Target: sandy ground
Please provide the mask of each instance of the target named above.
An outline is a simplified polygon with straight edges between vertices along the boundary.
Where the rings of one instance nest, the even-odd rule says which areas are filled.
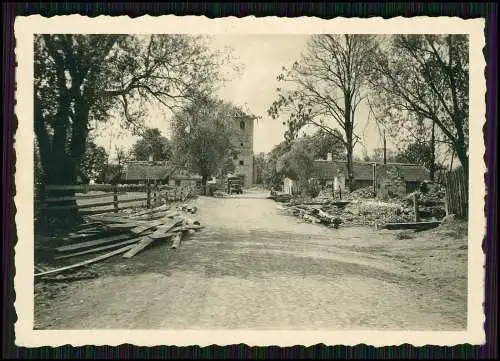
[[[303,223],[279,210],[278,205],[255,192],[224,198],[197,198],[199,210],[196,216],[207,228],[187,238],[176,252],[161,243],[128,260],[118,257],[90,267],[102,276],[96,279],[77,281],[67,284],[35,284],[35,329],[297,329],[461,330],[466,328],[467,310],[467,236],[462,229],[440,229],[412,234],[407,237],[397,236],[398,232],[380,231],[364,227],[332,229],[317,225]]]

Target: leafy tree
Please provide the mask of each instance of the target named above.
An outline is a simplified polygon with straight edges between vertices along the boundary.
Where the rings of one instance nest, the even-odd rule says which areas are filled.
[[[369,156],[369,161],[378,162],[383,163],[384,159],[384,148],[382,147],[377,147],[372,150],[372,154],[370,158]],[[385,149],[386,155],[386,161],[389,162],[393,162],[397,161],[396,158],[396,154],[394,150],[390,149]]]
[[[312,185],[310,182],[314,164],[314,157],[313,148],[307,139],[302,139],[294,141],[289,151],[280,157],[277,164],[277,171],[282,174],[298,183],[299,189],[308,193],[311,189],[310,185]],[[318,194],[311,194],[312,196],[316,196]]]
[[[290,150],[291,142],[285,140],[274,147],[266,156],[263,172],[263,181],[266,186],[270,188],[279,187],[282,182],[282,174],[278,170],[277,164],[280,157]]]
[[[310,143],[312,147],[313,155],[315,159],[326,159],[328,154],[331,153],[333,159],[341,159],[344,155],[344,147],[341,141],[339,140],[342,136],[337,129],[333,129],[333,133],[336,135],[333,135],[323,129],[319,129],[317,132],[310,137]]]
[[[257,184],[263,184],[263,180],[264,174],[263,176],[266,161],[266,157],[265,153],[259,153],[254,156],[255,182]]]
[[[384,121],[394,130],[409,129],[418,129],[418,122],[426,122],[430,128],[441,133],[444,141],[450,145],[457,155],[467,175],[468,173],[468,148],[469,78],[468,39],[467,35],[453,35],[396,35],[383,42],[372,59],[374,73],[371,81],[374,91],[375,107]]]
[[[233,132],[232,124],[236,118],[243,115],[232,105],[211,97],[201,97],[182,111],[175,114],[173,118],[173,135],[172,139],[176,163],[202,176],[202,187],[206,190],[206,184],[209,177],[223,174],[232,168],[232,160],[235,150],[231,141],[231,136]]]
[[[171,146],[169,141],[167,137],[162,136],[160,130],[157,128],[147,128],[143,133],[141,138],[134,144],[132,152],[136,160],[144,161],[149,160],[149,157],[152,156],[154,161],[164,161],[168,160],[172,157],[172,153]]]
[[[289,151],[280,157],[278,163],[278,171],[293,180],[298,181],[303,183],[309,180],[312,170],[314,158],[310,147],[306,141],[301,140],[293,143]]]
[[[108,155],[105,150],[102,146],[97,146],[92,139],[87,139],[87,144],[85,152],[80,166],[81,174],[82,179],[84,183],[88,183],[92,179],[96,179],[100,178],[103,173],[108,162]]]
[[[435,168],[433,153],[431,146],[427,143],[412,143],[407,146],[401,153],[397,154],[395,158],[397,162],[410,163],[418,164],[424,166],[429,169],[433,167]]]
[[[181,35],[111,35],[54,34],[35,35],[34,60],[34,126],[45,183],[54,184],[74,184],[84,155],[91,122],[104,121],[117,114],[123,121],[123,125],[136,130],[141,127],[146,102],[154,101],[170,109],[177,109],[193,99],[196,94],[210,92],[220,79],[219,66],[225,61],[220,55],[209,50],[199,38]],[[81,220],[76,209],[57,216],[66,218],[65,222],[70,224]]]
[[[280,113],[284,112],[290,114],[286,123],[289,128],[285,136],[293,139],[299,130],[310,124],[318,127],[335,137],[344,145],[346,151],[348,174],[348,186],[352,189],[354,180],[353,165],[353,149],[360,138],[354,134],[356,122],[356,111],[359,105],[365,98],[364,87],[367,82],[369,74],[370,56],[375,47],[375,43],[370,35],[348,35],[326,34],[312,36],[307,45],[306,53],[302,55],[300,62],[295,62],[290,70],[283,68],[284,72],[278,76],[278,80],[294,85],[292,89],[284,89],[278,88],[278,98],[269,108],[268,113],[274,118],[278,118]],[[337,132],[333,131],[337,128],[342,131],[342,136]]]

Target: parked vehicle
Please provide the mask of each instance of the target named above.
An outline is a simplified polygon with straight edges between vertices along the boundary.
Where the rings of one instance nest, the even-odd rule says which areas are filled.
[[[228,194],[234,194],[232,193],[241,194],[243,193],[242,186],[242,182],[240,178],[235,176],[231,177],[228,177],[226,181],[226,190]]]

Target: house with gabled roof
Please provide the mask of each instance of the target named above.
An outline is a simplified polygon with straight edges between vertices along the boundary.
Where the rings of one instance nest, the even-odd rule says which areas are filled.
[[[402,163],[388,163],[384,164],[379,162],[353,162],[353,170],[355,182],[354,189],[376,185],[378,190],[389,178],[393,180],[397,178],[405,184],[405,189],[406,193],[410,193],[417,189],[422,182],[430,179],[430,172],[425,167],[416,164]],[[319,180],[323,187],[329,183],[334,185],[334,189],[344,189],[347,185],[348,172],[347,171],[347,162],[343,160],[315,160],[312,177]]]
[[[163,162],[133,161],[130,161],[124,165],[121,175],[121,182],[127,184],[143,184],[149,182],[160,184],[167,184],[170,176],[176,171],[176,167]]]
[[[414,191],[419,187],[421,183],[430,179],[430,172],[425,167],[416,164],[400,163],[360,162],[353,162],[354,184],[354,189],[357,189],[375,185],[377,191],[385,187],[389,183],[399,182],[406,193],[410,193]],[[315,160],[312,173],[310,178],[318,180],[323,188],[327,187],[332,188],[336,193],[339,189],[343,193],[347,187],[348,172],[347,171],[347,162],[344,160],[332,160],[330,157],[326,160]],[[297,188],[296,183],[292,180],[284,179],[284,192],[291,193],[297,193]]]

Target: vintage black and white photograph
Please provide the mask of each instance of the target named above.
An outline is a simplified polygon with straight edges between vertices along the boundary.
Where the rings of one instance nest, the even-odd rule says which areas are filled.
[[[293,331],[378,332],[383,341],[383,332],[438,332],[482,336],[481,318],[472,323],[471,312],[481,312],[482,264],[481,242],[484,232],[483,137],[485,80],[482,53],[484,23],[455,19],[455,30],[427,17],[430,25],[385,31],[360,25],[308,32],[277,31],[280,19],[265,22],[269,31],[202,32],[128,28],[110,24],[108,32],[91,29],[92,19],[80,17],[90,26],[75,31],[67,21],[55,31],[29,30],[27,60],[18,51],[20,72],[25,63],[32,78],[19,104],[29,104],[25,119],[18,108],[20,135],[26,135],[16,169],[27,167],[19,181],[31,190],[17,198],[18,217],[24,216],[33,243],[19,237],[18,249],[27,249],[27,262],[16,259],[17,276],[23,267],[33,288],[26,296],[32,308],[30,332],[112,330]],[[58,18],[37,19],[48,26]],[[471,296],[471,287],[480,292]]]

